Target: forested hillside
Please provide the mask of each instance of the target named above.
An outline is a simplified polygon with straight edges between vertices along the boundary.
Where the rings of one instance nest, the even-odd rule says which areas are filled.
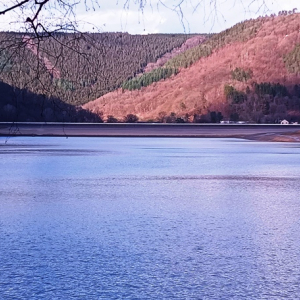
[[[52,121],[63,120],[62,116],[58,109],[50,108],[44,112],[46,98],[50,107],[51,99],[55,99],[63,106],[65,102],[75,107],[67,109],[78,115],[84,113],[79,106],[118,88],[127,80],[142,72],[148,64],[154,63],[164,55],[172,51],[178,51],[183,44],[194,35],[172,34],[132,35],[125,33],[69,34],[57,34],[47,38],[38,40],[24,34],[1,32],[0,37],[0,81],[5,88],[0,99],[0,120],[45,120]],[[14,96],[12,91],[21,91],[26,91],[26,105],[19,95]],[[97,111],[99,118],[94,119],[87,113],[85,117],[78,118],[94,121],[101,119],[101,112]],[[73,118],[65,117],[65,121],[76,120],[75,114]],[[205,38],[200,35],[199,43]],[[62,110],[66,116],[65,105]]]
[[[12,33],[0,33],[0,81],[2,85],[0,104],[0,120],[70,121],[111,122],[123,121],[127,122],[146,121],[171,122],[218,122],[222,120],[245,121],[260,123],[276,123],[283,119],[293,122],[300,122],[300,14],[293,12],[281,12],[278,16],[274,15],[242,22],[218,34],[212,35],[170,35],[166,34],[134,35],[123,33],[72,34],[56,34],[49,38],[35,40],[27,35]]]
[[[28,36],[12,33],[0,33],[1,44],[0,51],[0,80],[12,86],[19,88],[25,88],[35,93],[58,97],[63,101],[75,105],[79,105],[101,96],[121,86],[124,81],[133,77],[142,70],[148,63],[156,61],[159,57],[177,47],[181,46],[190,36],[186,35],[157,34],[147,35],[131,35],[124,33],[70,34],[57,34],[49,38],[42,39],[37,41]]]
[[[83,107],[90,109],[101,111],[105,117],[109,115],[122,120],[124,115],[130,113],[136,115],[141,120],[148,120],[164,122],[217,122],[221,120],[247,121],[258,123],[275,123],[285,118],[293,122],[300,122],[300,14],[292,12],[281,12],[278,16],[274,15],[246,21],[238,24],[227,30],[213,36],[203,43],[176,56],[163,65],[160,70],[155,70],[135,79],[131,84],[87,104]]]
[[[90,123],[98,122],[96,123],[103,122],[100,116],[84,109],[66,103],[54,97],[48,97],[42,94],[35,94],[25,89],[18,89],[0,81],[0,122],[92,122]]]

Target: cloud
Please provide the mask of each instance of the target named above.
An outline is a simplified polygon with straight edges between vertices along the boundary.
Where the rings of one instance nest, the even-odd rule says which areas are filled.
[[[77,17],[78,23],[83,31],[93,31],[98,28],[101,32],[105,31],[120,32],[118,31],[128,32],[132,34],[154,33],[160,32],[160,29],[163,24],[167,22],[167,18],[157,13],[148,12],[143,14],[142,12],[135,10],[127,10],[119,8],[114,10],[111,9],[107,10],[100,10],[93,12],[83,12],[78,14]]]
[[[121,31],[133,34],[158,33],[200,33],[219,32],[234,25],[235,24],[246,19],[255,18],[261,15],[276,13],[281,10],[291,10],[297,6],[299,0],[222,0],[184,0],[183,2],[179,0],[151,0],[147,1],[143,10],[139,5],[139,1],[133,1],[117,0],[119,2],[99,0],[100,8],[96,5],[93,7],[94,0],[87,0],[88,5],[86,6],[84,1],[80,1],[75,11],[77,25],[79,30],[84,31],[117,32]],[[17,30],[21,24],[19,17],[13,18],[13,14],[0,16],[0,30]],[[63,22],[66,18],[59,17],[57,10],[55,13],[56,19],[54,22],[50,17],[43,18],[49,24],[55,24],[55,22]]]
[[[142,12],[138,5],[130,2],[128,7],[123,7],[120,1],[118,5],[109,3],[102,6],[95,13],[83,12],[78,14],[78,19],[96,24],[103,31],[124,31],[132,34],[153,33],[194,33],[219,32],[234,25],[246,19],[255,18],[261,15],[276,13],[281,10],[291,10],[297,6],[298,0],[281,1],[271,0],[216,0],[215,2],[211,0],[186,0],[179,6],[180,1],[169,0],[160,2],[156,0],[147,3]],[[91,28],[86,26],[83,28]]]

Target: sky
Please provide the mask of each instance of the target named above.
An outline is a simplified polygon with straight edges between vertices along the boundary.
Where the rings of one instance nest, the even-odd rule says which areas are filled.
[[[93,6],[95,0],[87,0],[87,8],[84,4],[85,0],[81,0],[74,11],[76,19],[77,29],[81,31],[121,32],[127,32],[131,34],[166,33],[216,33],[226,29],[241,21],[267,14],[277,13],[282,10],[292,10],[297,7],[299,0],[146,0],[98,0],[98,5]],[[23,26],[21,16],[25,16],[27,12],[15,13],[0,15],[0,30],[17,30]],[[40,18],[51,24],[67,21],[67,17],[60,14],[61,7],[52,7]],[[4,3],[14,2],[12,0],[0,1],[0,11]],[[142,10],[139,5],[140,1],[142,1],[146,4]],[[74,21],[72,16],[69,15],[70,19]]]
[[[132,34],[155,33],[204,33],[219,32],[228,28],[243,20],[257,17],[261,15],[276,13],[282,10],[291,10],[299,5],[299,0],[199,0],[184,0],[180,7],[176,6],[182,1],[180,0],[149,1],[142,13],[132,1],[129,8],[124,9],[121,0],[118,5],[112,0],[104,4],[95,12],[86,12],[82,10],[78,15],[78,19],[95,24],[103,31],[125,31]],[[91,25],[82,23],[86,30],[91,30]]]

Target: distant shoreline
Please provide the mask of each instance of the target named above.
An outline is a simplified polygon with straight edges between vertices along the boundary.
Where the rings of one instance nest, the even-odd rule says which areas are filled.
[[[155,123],[32,123],[20,122],[18,123],[0,122],[0,136],[41,136],[48,137],[52,136],[81,137],[165,137],[224,138],[238,138],[262,141],[289,142],[300,142],[300,125],[289,125],[267,124],[263,125],[259,124],[203,124],[187,123],[183,124]]]

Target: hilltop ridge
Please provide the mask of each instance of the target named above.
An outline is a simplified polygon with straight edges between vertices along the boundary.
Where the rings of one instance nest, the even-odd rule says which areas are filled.
[[[200,45],[186,51],[167,62],[164,67],[178,68],[178,72],[169,78],[153,83],[146,87],[141,86],[134,90],[119,89],[84,105],[84,107],[94,112],[95,108],[106,116],[111,114],[120,119],[129,112],[138,116],[140,120],[156,120],[165,122],[179,118],[183,121],[199,121],[207,122],[212,121],[211,116],[219,113],[223,118],[272,123],[284,118],[295,121],[300,121],[299,105],[300,101],[300,31],[300,14],[294,13],[277,16],[264,17],[239,23],[231,28],[214,36]]]

